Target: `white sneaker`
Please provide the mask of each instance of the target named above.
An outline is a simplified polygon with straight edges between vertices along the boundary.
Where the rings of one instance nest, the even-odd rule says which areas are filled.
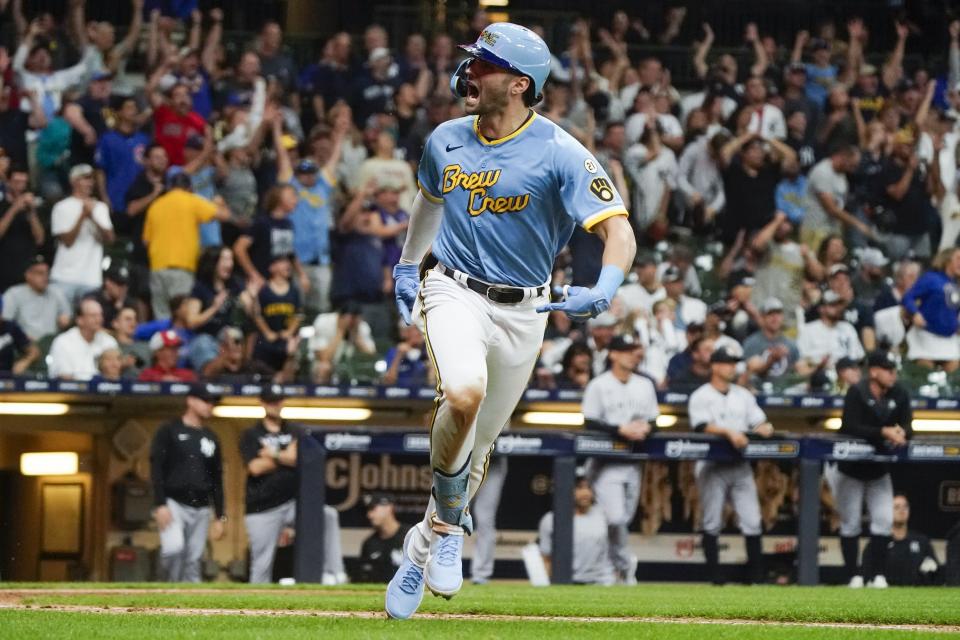
[[[328,572],[324,572],[322,576],[322,586],[333,586],[337,584],[336,577],[333,573]]]
[[[849,584],[848,582],[848,587],[854,589],[859,589],[864,587],[864,580],[862,576],[856,575],[850,579]]]
[[[880,589],[885,589],[889,586],[885,576],[881,575],[877,575],[870,582],[867,586],[871,588]]]

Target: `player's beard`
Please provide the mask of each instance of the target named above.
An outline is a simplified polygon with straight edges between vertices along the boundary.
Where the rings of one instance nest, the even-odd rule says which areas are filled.
[[[502,113],[507,107],[509,103],[509,86],[512,79],[508,77],[503,80],[499,85],[489,86],[481,88],[479,96],[475,105],[465,104],[465,110],[468,114],[481,116]]]

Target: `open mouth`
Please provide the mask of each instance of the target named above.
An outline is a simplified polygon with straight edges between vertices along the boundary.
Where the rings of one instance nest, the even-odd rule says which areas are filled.
[[[467,81],[467,90],[466,97],[469,99],[479,99],[480,89],[478,84],[472,81]]]

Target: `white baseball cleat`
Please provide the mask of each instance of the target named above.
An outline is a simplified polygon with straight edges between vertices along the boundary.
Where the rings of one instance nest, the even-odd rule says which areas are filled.
[[[870,588],[881,589],[885,589],[889,586],[885,576],[881,575],[877,575],[866,585]]]
[[[864,580],[862,576],[856,575],[851,578],[848,584],[848,587],[854,589],[860,589],[864,587]]]

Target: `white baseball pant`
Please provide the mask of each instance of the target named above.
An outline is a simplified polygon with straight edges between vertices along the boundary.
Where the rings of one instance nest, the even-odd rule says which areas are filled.
[[[737,515],[739,527],[744,536],[757,536],[762,534],[761,515],[757,491],[752,468],[749,462],[723,463],[704,461],[696,462],[695,472],[702,510],[702,530],[709,535],[718,536],[723,526],[723,508],[728,497]]]
[[[605,462],[600,460],[595,460],[591,468],[595,469],[592,484],[597,501],[607,519],[611,561],[618,571],[625,572],[630,570],[632,562],[632,554],[629,548],[629,526],[635,516],[639,501],[641,482],[641,465],[635,462],[631,463]]]
[[[471,577],[473,581],[485,581],[490,579],[493,574],[496,543],[496,517],[508,468],[507,458],[503,456],[496,456],[491,458],[484,483],[479,488],[473,500],[471,508],[474,521],[474,533],[475,541],[471,566]]]
[[[447,473],[458,471],[470,457],[469,499],[473,498],[483,481],[495,440],[512,414],[526,387],[540,351],[548,314],[538,314],[535,309],[549,301],[548,288],[538,297],[534,288],[528,289],[524,301],[514,304],[498,304],[468,288],[465,284],[434,270],[430,270],[424,279],[414,312],[420,314],[428,349],[437,371],[439,393],[431,423],[431,467]],[[435,505],[431,499],[423,521],[415,527],[417,535],[412,536],[411,557],[418,565],[426,564],[432,535],[431,520]],[[475,418],[469,425],[457,426],[452,414],[451,404],[461,406],[479,398],[480,404]]]
[[[890,536],[893,520],[893,505],[894,493],[890,474],[885,474],[878,478],[867,480],[861,480],[838,471],[836,475],[835,497],[837,509],[841,517],[840,528],[840,536],[848,537],[861,535],[863,508],[866,503],[870,521],[870,534],[874,536]]]
[[[165,503],[172,515],[172,522],[160,532],[161,560],[168,582],[188,582],[197,583],[201,582],[201,560],[206,544],[208,530],[213,510],[210,506],[195,508],[168,498]]]

